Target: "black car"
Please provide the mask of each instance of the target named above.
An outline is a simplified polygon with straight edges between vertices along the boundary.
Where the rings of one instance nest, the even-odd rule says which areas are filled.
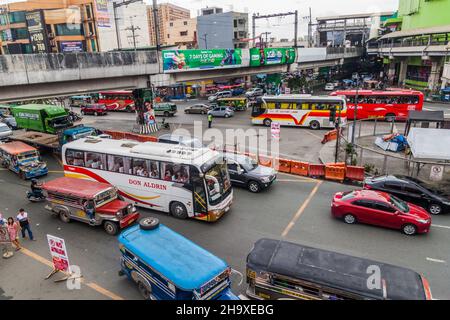
[[[226,159],[231,181],[233,185],[244,187],[250,191],[255,193],[259,192],[263,189],[267,188],[276,180],[276,173],[274,169],[260,165],[253,159],[244,155],[229,153],[223,153],[224,158]]]
[[[397,175],[388,175],[364,179],[364,189],[383,191],[394,195],[401,199],[423,207],[430,213],[434,215],[450,212],[450,200],[449,195],[441,191],[418,179],[410,177]]]

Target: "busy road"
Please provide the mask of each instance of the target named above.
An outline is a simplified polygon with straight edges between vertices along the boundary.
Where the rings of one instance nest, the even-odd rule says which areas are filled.
[[[234,200],[230,211],[215,223],[207,223],[194,220],[179,220],[165,214],[139,208],[142,216],[155,216],[164,224],[225,260],[234,269],[232,290],[237,294],[245,294],[246,284],[242,277],[245,273],[246,257],[255,241],[263,237],[281,239],[316,247],[380,261],[410,268],[424,275],[429,280],[434,299],[450,299],[448,288],[450,284],[449,253],[447,244],[450,240],[450,221],[448,215],[434,216],[430,233],[425,235],[407,236],[398,231],[358,224],[348,225],[330,216],[330,201],[335,192],[349,190],[358,187],[279,173],[277,181],[267,190],[256,194],[240,188],[234,188]],[[28,203],[24,197],[30,183],[19,180],[16,175],[3,169],[0,173],[2,188],[0,199],[4,216],[14,216],[19,208],[23,207],[30,215],[33,232],[37,241],[32,242],[26,239],[21,241],[26,249],[16,253],[14,259],[0,260],[0,269],[9,277],[3,277],[0,289],[3,298],[32,299],[36,297],[52,299],[140,299],[139,292],[131,282],[118,276],[120,254],[116,238],[106,234],[102,228],[76,222],[65,224],[45,210],[43,203]],[[71,265],[80,266],[83,281],[79,290],[68,290],[65,283],[57,283],[43,278],[51,271],[46,234],[54,235],[65,239]],[[46,154],[44,158],[49,166],[49,174],[43,180],[49,180],[63,174],[58,158]]]

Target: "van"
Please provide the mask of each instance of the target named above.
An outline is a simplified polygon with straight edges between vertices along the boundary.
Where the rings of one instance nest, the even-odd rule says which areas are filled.
[[[173,116],[177,113],[177,108],[176,104],[172,103],[158,103],[153,106],[155,116],[162,116],[166,117]]]

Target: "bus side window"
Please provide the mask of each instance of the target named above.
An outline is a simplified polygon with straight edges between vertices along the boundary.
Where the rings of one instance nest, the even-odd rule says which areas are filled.
[[[88,168],[104,170],[106,167],[106,155],[104,154],[93,152],[86,152],[85,155],[85,166]]]
[[[310,104],[308,103],[304,103],[301,105],[301,109],[304,110],[310,110]]]
[[[281,103],[277,102],[276,104],[275,102],[275,109],[281,109]]]
[[[159,163],[160,162],[155,161],[147,160],[147,166],[149,169],[149,174],[150,178],[160,179],[158,178],[160,178]]]
[[[70,165],[85,167],[84,160],[84,152],[81,151],[71,150],[68,149],[66,152],[66,162]]]
[[[108,170],[114,172],[125,173],[129,173],[128,170],[130,167],[130,159],[126,157],[110,155],[108,155]]]

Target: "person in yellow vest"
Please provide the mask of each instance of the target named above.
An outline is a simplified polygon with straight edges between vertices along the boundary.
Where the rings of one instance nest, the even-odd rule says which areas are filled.
[[[212,114],[208,114],[208,128],[211,128],[213,118]]]

